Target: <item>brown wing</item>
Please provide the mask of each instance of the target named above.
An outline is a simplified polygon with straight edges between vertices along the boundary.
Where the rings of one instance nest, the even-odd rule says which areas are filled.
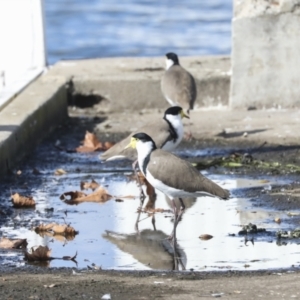
[[[136,149],[128,148],[124,149],[130,142],[132,135],[136,133],[143,132],[151,136],[156,144],[157,147],[160,148],[162,147],[166,140],[170,139],[169,126],[165,120],[161,118],[140,128],[126,137],[122,140],[106,151],[101,155],[101,160],[106,160],[115,156],[123,156],[131,160],[137,160],[137,154]]]
[[[197,96],[197,91],[195,81],[192,75],[184,69],[179,65],[175,65],[168,69],[162,79],[162,90],[165,95],[174,102],[180,105],[185,109],[193,109],[194,103]]]
[[[229,196],[229,192],[225,190],[215,183],[201,174],[201,173],[188,162],[183,160],[176,156],[160,149],[157,149],[151,153],[151,157],[148,165],[148,169],[152,176],[161,181],[165,184],[172,187],[192,193],[205,192],[214,195],[223,199],[227,199]]]

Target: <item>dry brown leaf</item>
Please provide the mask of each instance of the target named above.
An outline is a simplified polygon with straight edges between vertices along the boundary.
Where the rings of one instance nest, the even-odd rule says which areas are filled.
[[[43,232],[43,231],[47,231],[51,230],[51,229],[55,224],[56,223],[51,223],[49,224],[41,224],[34,229],[36,233]]]
[[[209,240],[213,238],[213,236],[208,234],[203,234],[199,236],[200,239],[205,240]]]
[[[47,247],[49,246],[39,246],[38,248],[34,250],[32,248],[32,252],[30,253],[27,251],[26,250],[24,254],[25,256],[25,260],[32,261],[47,261],[52,259],[51,256],[51,250]]]
[[[91,133],[88,131],[86,131],[85,138],[83,142],[83,145],[76,148],[76,151],[79,152],[92,152],[103,149],[102,148],[102,144],[98,139],[95,134]]]
[[[100,185],[101,184],[99,184],[93,179],[90,183],[88,182],[83,182],[83,180],[80,184],[80,186],[81,190],[92,189],[93,191],[97,189]]]
[[[48,224],[41,224],[34,229],[36,233],[48,232],[53,234],[54,235],[60,235],[67,236],[71,235],[73,236],[77,234],[78,232],[72,227],[66,224],[59,224],[52,223]]]
[[[34,207],[35,205],[35,200],[30,195],[29,197],[21,196],[20,194],[16,193],[10,197],[14,207],[18,208],[23,207]]]
[[[113,146],[113,143],[109,142],[105,142],[104,144],[99,141],[95,134],[91,133],[88,131],[86,131],[85,138],[82,145],[76,148],[77,153],[78,152],[85,153],[103,150],[104,151],[105,151]]]
[[[60,176],[68,173],[63,169],[57,169],[56,171],[55,169],[54,175]]]
[[[104,188],[100,186],[97,190],[92,193],[88,195],[85,194],[81,192],[75,191],[77,192],[67,192],[61,195],[60,199],[64,201],[65,203],[73,205],[74,204],[78,204],[84,202],[92,202],[103,203],[111,199],[112,197]],[[71,196],[71,200],[66,198],[67,196]]]
[[[0,248],[9,249],[22,249],[26,248],[28,243],[27,244],[27,239],[11,239],[4,237],[3,236],[0,240]]]

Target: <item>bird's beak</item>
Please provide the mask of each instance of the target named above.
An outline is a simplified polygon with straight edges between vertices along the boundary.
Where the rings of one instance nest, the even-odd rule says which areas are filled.
[[[189,115],[187,115],[182,109],[181,114],[182,120],[184,118],[188,118],[189,119],[190,118]]]
[[[136,148],[136,144],[137,140],[136,139],[132,137],[130,142],[124,149],[130,148],[130,147],[134,149]]]

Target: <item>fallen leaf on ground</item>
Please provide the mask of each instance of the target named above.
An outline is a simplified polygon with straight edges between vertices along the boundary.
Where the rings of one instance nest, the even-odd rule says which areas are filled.
[[[100,185],[101,184],[99,184],[93,179],[90,183],[88,182],[83,182],[83,180],[80,184],[81,191],[82,190],[92,189],[93,191],[97,189]]]
[[[205,240],[209,240],[213,238],[213,236],[208,234],[203,234],[199,236],[200,239]]]
[[[103,203],[111,199],[112,197],[104,188],[100,186],[99,188],[92,193],[87,195],[87,194],[78,191],[72,192],[67,192],[61,195],[60,198],[62,200],[67,204],[78,204],[84,202],[92,202]],[[66,199],[69,195],[70,199]]]
[[[274,221],[279,224],[281,223],[281,219],[279,218],[275,218]]]
[[[61,224],[51,223],[49,224],[41,224],[34,229],[36,233],[45,232],[49,232],[53,234],[54,235],[62,235],[64,236],[73,235],[73,236],[77,234],[78,232],[72,227],[66,224]]]
[[[20,194],[16,193],[15,194],[11,196],[11,199],[14,207],[18,208],[23,207],[31,207],[35,206],[35,200],[30,195],[29,197],[21,196]]]
[[[56,171],[55,169],[54,175],[60,176],[68,173],[64,170],[62,169],[57,169]]]
[[[27,239],[11,239],[4,237],[3,236],[0,240],[0,248],[9,249],[22,249],[26,248],[28,243],[27,244]]]
[[[88,131],[86,131],[85,138],[82,145],[76,148],[77,153],[78,152],[85,153],[103,150],[104,151],[105,151],[113,146],[113,143],[109,142],[101,143],[98,139],[95,134],[91,133]]]
[[[47,247],[49,246],[39,246],[38,248],[34,250],[32,249],[31,253],[30,253],[27,251],[26,250],[24,254],[25,256],[25,260],[32,261],[44,261],[51,260],[51,250]]]

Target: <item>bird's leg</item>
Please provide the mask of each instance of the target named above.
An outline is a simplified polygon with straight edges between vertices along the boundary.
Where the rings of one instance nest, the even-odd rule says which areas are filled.
[[[172,203],[174,214],[174,226],[172,234],[171,234],[170,238],[173,242],[174,249],[175,249],[176,243],[176,229],[178,224],[185,209],[185,206],[183,201],[182,198],[179,198],[180,204],[180,210],[178,214],[177,213],[177,207],[176,207],[174,199],[172,199]]]
[[[138,175],[136,168],[138,161],[139,160],[135,160],[132,165],[132,167],[134,171],[138,184],[138,185],[140,189],[140,195],[141,207],[142,207],[145,197],[142,187],[142,184]]]
[[[177,225],[178,224],[185,209],[185,206],[183,201],[182,198],[179,198],[180,203],[181,207],[180,205],[180,210],[176,220],[176,227]]]
[[[139,176],[137,172],[136,167],[138,160],[135,160],[132,165],[132,167],[134,171],[138,184],[138,185],[140,189],[140,205],[138,209],[138,214],[137,219],[135,224],[135,228],[137,232],[139,232],[138,225],[142,209],[144,202],[145,196],[143,191],[141,182]]]
[[[153,214],[152,220],[153,230],[156,231],[156,223],[155,225],[156,221],[155,218],[155,214]]]
[[[171,200],[173,210],[174,218],[174,223],[173,230],[169,238],[173,243],[173,248],[175,252],[176,242],[176,227],[177,221],[176,223],[177,217],[177,209],[174,198],[172,199]]]

